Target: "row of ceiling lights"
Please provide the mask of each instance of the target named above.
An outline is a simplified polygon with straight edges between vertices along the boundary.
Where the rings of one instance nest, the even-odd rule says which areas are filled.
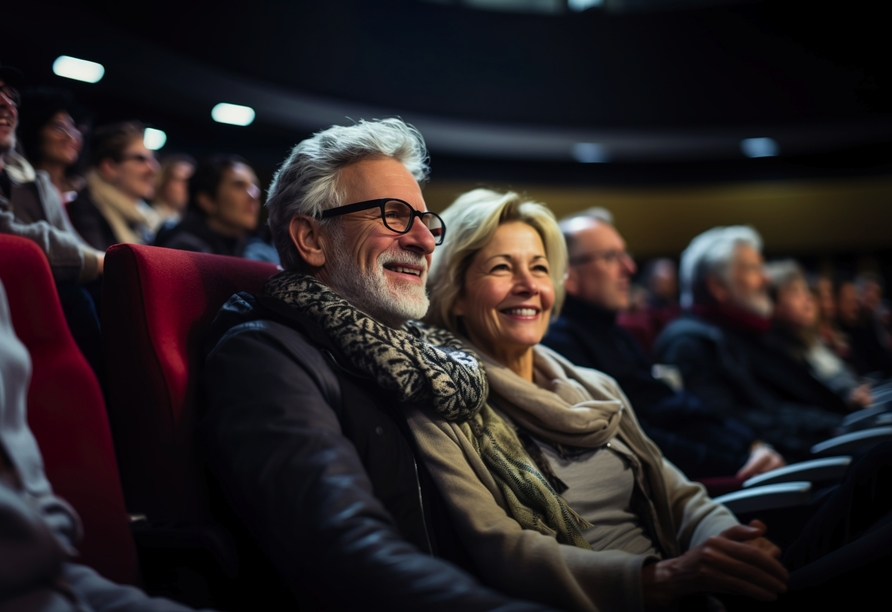
[[[62,55],[53,62],[53,72],[59,76],[89,83],[96,83],[104,77],[105,69],[100,63]],[[219,103],[211,109],[211,118],[220,123],[241,126],[251,125],[255,117],[255,112],[251,107],[228,103]],[[780,149],[778,143],[774,139],[765,137],[741,139],[740,149],[744,156],[752,158],[778,156]],[[599,143],[582,142],[574,145],[572,153],[575,160],[581,163],[604,163],[610,161],[610,155],[607,147]],[[158,150],[166,144],[167,137],[164,131],[154,128],[146,128],[144,140],[146,147],[152,150]]]
[[[93,84],[99,82],[105,74],[105,69],[101,64],[83,59],[62,55],[53,62],[53,72],[58,76]],[[212,108],[211,113],[213,120],[221,123],[240,126],[246,126],[251,124],[255,117],[255,111],[251,108],[246,106],[227,103],[219,103]],[[144,139],[145,146],[152,150],[157,150],[163,147],[167,139],[166,133],[162,130],[150,127],[145,130]]]

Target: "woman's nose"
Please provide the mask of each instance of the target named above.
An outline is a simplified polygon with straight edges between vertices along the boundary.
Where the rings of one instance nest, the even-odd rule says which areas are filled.
[[[539,293],[539,280],[528,270],[522,270],[517,273],[515,285],[515,291],[518,293],[524,293],[533,295]]]

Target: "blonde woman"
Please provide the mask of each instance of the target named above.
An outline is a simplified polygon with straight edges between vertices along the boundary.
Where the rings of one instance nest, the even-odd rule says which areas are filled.
[[[741,526],[728,510],[709,499],[701,486],[690,483],[642,432],[630,404],[613,379],[599,372],[574,366],[557,354],[538,345],[563,298],[562,281],[567,262],[566,249],[553,215],[543,205],[523,200],[519,195],[479,189],[463,195],[441,215],[451,232],[434,255],[428,285],[432,303],[427,322],[457,333],[477,352],[485,366],[489,388],[488,402],[475,415],[450,420],[425,409],[408,415],[426,463],[448,503],[456,527],[483,580],[506,593],[573,610],[632,610],[675,603],[687,595],[714,592],[733,593],[769,601],[785,590],[787,572],[778,561],[779,549],[762,537],[765,525]]]

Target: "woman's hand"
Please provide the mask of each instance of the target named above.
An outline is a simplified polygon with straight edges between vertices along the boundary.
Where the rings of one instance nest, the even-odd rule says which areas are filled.
[[[746,463],[738,472],[736,477],[746,479],[785,466],[786,463],[782,456],[769,446],[760,443],[753,449]]]
[[[683,596],[699,593],[723,593],[746,596],[762,601],[774,601],[780,593],[785,592],[788,572],[779,561],[780,549],[764,537],[765,525],[755,519],[749,526],[739,525],[730,528],[677,558],[669,559],[647,566],[642,571],[642,586],[645,605],[649,608],[657,608],[670,605]]]

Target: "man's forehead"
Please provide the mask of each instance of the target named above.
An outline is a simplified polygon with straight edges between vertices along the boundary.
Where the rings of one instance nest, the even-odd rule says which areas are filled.
[[[358,161],[343,168],[339,176],[340,187],[346,192],[347,199],[346,203],[389,197],[402,199],[416,206],[425,207],[419,184],[404,164],[395,158],[383,157],[375,157]]]
[[[588,248],[599,249],[624,248],[625,242],[615,228],[611,225],[602,221],[592,220],[593,222],[577,233],[577,239],[580,244]]]

